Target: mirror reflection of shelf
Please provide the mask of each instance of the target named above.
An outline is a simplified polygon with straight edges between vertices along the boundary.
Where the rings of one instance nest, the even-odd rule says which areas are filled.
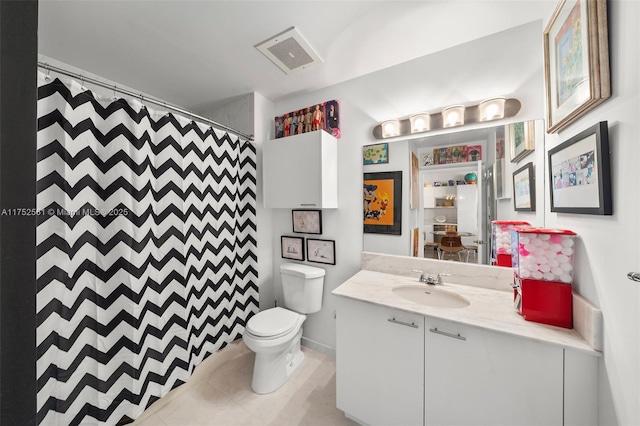
[[[445,169],[465,167],[472,171],[477,168],[478,161],[469,161],[467,162],[455,162],[443,164],[420,165],[420,170],[432,170]]]

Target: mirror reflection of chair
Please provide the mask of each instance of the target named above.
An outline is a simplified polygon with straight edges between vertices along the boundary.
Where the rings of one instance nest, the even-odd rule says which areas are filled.
[[[468,251],[466,247],[462,244],[461,237],[456,235],[446,235],[441,238],[438,247],[439,260],[444,260],[446,253],[448,253],[450,260],[456,252],[457,253],[460,261],[462,261],[463,252],[466,252],[466,257],[465,261],[469,262],[468,261]]]

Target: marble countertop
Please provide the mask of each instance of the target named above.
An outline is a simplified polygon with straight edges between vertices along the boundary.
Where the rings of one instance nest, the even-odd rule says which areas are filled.
[[[398,296],[392,292],[392,288],[403,285],[424,285],[427,289],[427,284],[420,283],[415,277],[411,277],[367,270],[361,270],[334,290],[332,294],[414,313],[429,317],[438,318],[530,339],[600,356],[601,352],[596,351],[575,329],[568,329],[527,321],[513,308],[513,292],[461,284],[447,283],[446,276],[443,285],[434,286],[438,289],[453,292],[467,299],[471,304],[463,308],[443,308],[427,306],[411,302]]]

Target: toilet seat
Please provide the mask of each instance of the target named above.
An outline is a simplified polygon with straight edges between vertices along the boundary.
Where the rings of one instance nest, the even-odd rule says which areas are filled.
[[[251,318],[247,323],[246,330],[252,335],[261,338],[277,338],[290,332],[299,325],[304,317],[298,313],[278,307],[274,307],[260,312]]]

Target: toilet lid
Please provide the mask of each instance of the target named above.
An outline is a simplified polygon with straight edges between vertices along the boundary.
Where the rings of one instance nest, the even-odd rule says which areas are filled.
[[[292,311],[278,307],[275,307],[258,313],[249,320],[247,324],[247,330],[253,335],[261,337],[268,337],[283,334],[291,330],[297,325],[300,315]]]

